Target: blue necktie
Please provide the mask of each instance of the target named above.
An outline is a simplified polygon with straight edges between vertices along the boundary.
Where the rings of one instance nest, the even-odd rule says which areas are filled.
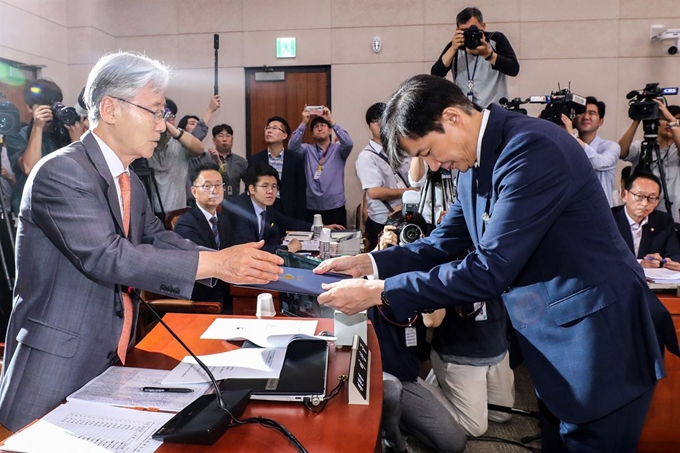
[[[266,219],[266,210],[262,210],[260,214],[261,219],[260,220],[260,229],[259,240],[263,239],[264,235]]]
[[[217,222],[217,218],[218,217],[214,216],[209,219],[209,220],[212,226],[212,231],[214,238],[217,250],[221,249],[220,248],[220,240]]]

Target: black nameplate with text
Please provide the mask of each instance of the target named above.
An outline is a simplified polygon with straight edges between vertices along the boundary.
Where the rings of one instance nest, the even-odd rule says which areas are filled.
[[[367,397],[368,369],[369,353],[367,345],[360,336],[355,336],[356,352],[354,356],[353,370],[354,372],[352,377],[353,383],[365,401]]]

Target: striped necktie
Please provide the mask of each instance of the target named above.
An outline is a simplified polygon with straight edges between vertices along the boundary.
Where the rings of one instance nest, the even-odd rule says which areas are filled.
[[[123,319],[123,325],[120,338],[118,343],[117,352],[122,364],[125,364],[127,350],[130,340],[132,327],[133,307],[129,294],[122,292],[122,298],[124,314]],[[130,219],[130,213],[131,191],[130,178],[128,173],[122,172],[118,178],[123,208],[122,213],[123,227],[125,236],[129,237]]]
[[[220,238],[218,228],[218,223],[217,218],[218,217],[214,216],[209,219],[209,220],[212,226],[212,232],[215,242],[217,251],[218,250],[220,249]]]

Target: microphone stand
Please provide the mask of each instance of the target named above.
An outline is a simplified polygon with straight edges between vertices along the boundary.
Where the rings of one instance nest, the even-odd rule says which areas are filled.
[[[299,452],[307,453],[307,451],[291,432],[276,421],[260,417],[253,417],[242,420],[238,419],[243,413],[250,397],[251,389],[229,390],[222,391],[212,372],[174,332],[165,322],[162,318],[141,296],[134,288],[128,288],[128,294],[135,297],[140,303],[144,304],[176,341],[188,352],[209,378],[215,391],[215,396],[208,394],[200,397],[174,416],[168,422],[152,435],[153,439],[171,443],[213,445],[230,427],[253,423],[257,423],[267,427],[272,427],[282,432]]]

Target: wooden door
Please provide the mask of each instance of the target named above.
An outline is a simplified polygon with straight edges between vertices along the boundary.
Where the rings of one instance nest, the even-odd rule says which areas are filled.
[[[267,119],[273,116],[284,117],[291,127],[291,133],[298,127],[301,121],[301,113],[306,105],[324,105],[331,108],[330,81],[330,66],[298,67],[256,68],[246,68],[246,155],[248,156],[268,148],[264,138],[264,129]],[[302,141],[311,144],[311,134],[308,129]],[[284,80],[271,80],[277,78]]]

